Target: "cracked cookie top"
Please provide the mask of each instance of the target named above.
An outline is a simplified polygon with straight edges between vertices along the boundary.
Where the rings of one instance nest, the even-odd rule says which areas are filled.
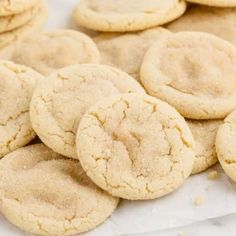
[[[49,75],[56,70],[75,64],[88,63],[100,63],[100,55],[96,46],[94,42],[86,35],[77,31],[71,30],[55,30],[50,32],[39,33],[33,36],[26,37],[22,40],[18,41],[14,44],[3,50],[0,54],[0,58],[10,60],[28,66],[45,75]]]
[[[22,26],[32,19],[36,14],[44,2],[42,0],[37,4],[31,8],[16,15],[4,16],[0,16],[0,33],[9,31],[17,28]]]
[[[226,174],[234,181],[236,181],[236,148],[235,144],[236,138],[236,111],[233,111],[224,121],[224,122],[220,127],[217,134],[216,141],[216,149],[219,161]]]
[[[233,45],[222,39],[210,34],[197,32],[184,32],[182,33],[172,34],[160,41],[156,43],[150,48],[145,56],[141,69],[141,80],[148,93],[167,102],[175,107],[184,117],[192,119],[217,119],[224,118],[236,108],[236,49]]]
[[[101,54],[101,61],[102,63],[116,67],[126,72],[139,81],[139,73],[143,58],[146,52],[149,48],[155,41],[160,40],[167,35],[171,34],[169,31],[160,27],[156,27],[158,28],[149,29],[145,31],[139,32],[122,34],[114,33],[115,34],[107,33],[101,34],[93,39],[96,43]]]
[[[194,158],[193,145],[193,137],[185,121],[174,108],[163,102],[147,95],[133,94],[122,94],[113,97],[108,100],[101,101],[91,108],[81,120],[77,134],[76,141],[76,145],[79,159],[87,175],[99,186],[113,195],[126,199],[135,200],[151,199],[163,196],[175,190],[183,184],[185,180],[191,173],[193,166]]]
[[[44,235],[72,235],[92,229],[109,217],[115,209],[118,203],[118,198],[113,197],[96,186],[85,174],[78,161],[66,158],[55,153],[42,144],[38,144],[19,149],[9,154],[0,161],[0,207],[1,211],[9,221],[26,231],[37,234]]]
[[[215,148],[215,141],[217,132],[219,127],[223,122],[223,120],[205,120],[201,121],[193,120],[187,120],[187,124],[188,124],[193,135],[195,143],[195,156],[196,156],[193,169],[192,174],[196,174],[201,172],[205,170],[218,162],[218,160]]]
[[[71,66],[60,70],[50,76],[48,81],[37,88],[33,96],[31,104],[31,118],[33,127],[36,132],[42,141],[56,152],[69,157],[77,158],[75,147],[75,135],[81,118],[88,108],[102,98],[121,93],[130,93],[134,92],[144,94],[145,92],[139,83],[127,74],[117,69],[103,65],[88,64],[86,65],[81,65]]]
[[[31,126],[29,114],[30,101],[35,87],[38,82],[44,79],[40,74],[27,67],[20,65],[15,64],[11,62],[4,61],[0,61],[0,127],[0,157],[1,157],[10,152],[29,143],[35,136],[35,134]]]
[[[130,1],[122,0],[80,0],[78,5],[75,9],[73,15],[74,20],[80,25],[94,30],[109,32],[122,32],[142,30],[167,23],[175,19],[180,16],[184,13],[186,9],[186,5],[185,1],[179,0],[128,0]]]
[[[42,1],[42,5],[40,2],[39,7],[34,17],[31,18],[27,23],[22,26],[12,30],[4,32],[0,34],[0,49],[10,45],[11,44],[16,42],[16,41],[28,36],[29,35],[33,33],[35,34],[35,33],[41,29],[43,25],[46,21],[48,14],[47,8],[45,3],[46,2]],[[0,57],[2,60],[3,58]],[[1,2],[1,0],[0,0],[0,4]],[[7,60],[6,57],[5,60]]]

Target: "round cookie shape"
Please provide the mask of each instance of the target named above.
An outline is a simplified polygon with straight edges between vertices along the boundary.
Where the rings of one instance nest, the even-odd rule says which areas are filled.
[[[197,32],[184,32],[173,34],[158,42],[151,47],[146,54],[141,69],[141,80],[148,93],[167,102],[176,108],[184,117],[192,119],[220,119],[225,117],[236,108],[236,49],[233,45],[222,39],[210,34]]]
[[[25,231],[36,234],[43,235],[72,235],[90,230],[103,222],[110,216],[117,206],[118,202],[118,198],[113,197],[108,194],[97,187],[86,175],[78,161],[65,158],[53,152],[42,144],[38,144],[25,147],[17,150],[9,154],[0,161],[0,208],[3,215],[12,223]]]
[[[127,74],[115,68],[103,65],[89,64],[71,66],[63,69],[62,69],[50,76],[48,81],[37,88],[33,96],[30,109],[32,125],[37,134],[44,143],[56,152],[68,157],[77,158],[75,146],[75,135],[81,118],[90,106],[95,104],[99,100],[114,94],[125,93],[146,93],[140,84]]]
[[[29,115],[30,101],[35,87],[39,81],[44,79],[40,74],[36,72],[31,69],[21,65],[14,64],[10,62],[4,61],[0,61],[0,78],[1,76],[0,85],[0,151],[0,157],[2,157],[8,153],[16,149],[25,145],[31,141],[35,136],[35,134],[32,128]]]
[[[171,21],[177,18],[183,14],[186,9],[186,5],[185,1],[179,0],[146,0],[145,2],[141,0],[128,0],[130,1],[122,0],[117,1],[115,0],[81,0],[78,5],[75,9],[73,15],[75,22],[84,27],[99,31],[112,32],[123,32],[143,30],[148,28],[157,26],[162,25]]]
[[[0,3],[0,16],[7,16],[11,15],[18,14],[31,8],[34,6],[36,6],[38,2],[38,0],[10,0],[12,1],[6,0],[1,0]]]
[[[191,131],[192,132],[195,143],[195,160],[192,172],[192,174],[197,174],[204,171],[218,162],[217,153],[216,155],[215,144],[216,136],[219,126],[224,122],[221,120],[205,120],[201,121],[193,120],[187,120],[187,124],[188,124]]]
[[[0,33],[12,30],[21,26],[25,24],[29,21],[35,16],[38,11],[39,8],[41,3],[40,3],[30,9],[23,12],[15,15],[5,16],[0,16]]]
[[[18,40],[23,38],[31,34],[35,33],[41,29],[47,18],[47,16],[48,14],[46,5],[44,1],[42,1],[42,3],[40,6],[40,7],[35,15],[32,19],[22,26],[17,28],[10,31],[4,32],[0,34],[0,49],[1,49],[17,41]]]
[[[77,134],[76,141],[76,146],[78,155],[80,162],[86,173],[97,185],[114,196],[118,196],[125,199],[134,200],[141,200],[158,198],[172,192],[181,186],[185,180],[191,173],[195,156],[193,150],[194,143],[192,135],[183,117],[172,107],[162,101],[147,95],[133,94],[121,94],[99,102],[88,111],[81,120]]]
[[[236,111],[234,111],[224,120],[224,124],[222,124],[219,128],[216,138],[216,149],[219,161],[222,167],[226,173],[232,180],[236,182],[236,150],[235,146],[236,134]]]
[[[235,25],[236,17],[236,8],[227,8],[211,7],[200,5],[193,5],[195,4],[189,6],[188,10],[182,17],[166,26],[168,29],[174,32],[185,31],[194,31],[210,33],[220,37],[236,45],[236,29]]]
[[[200,4],[211,6],[222,7],[236,7],[236,0],[186,0],[189,2]]]
[[[144,56],[147,51],[152,44],[156,41],[160,40],[165,36],[170,34],[170,32],[160,27],[150,29],[140,32],[122,34],[114,33],[107,33],[101,34],[93,39],[95,41],[101,54],[101,62],[108,65],[116,67],[128,73],[137,80],[139,80],[139,72],[142,62]]]
[[[26,65],[47,76],[57,70],[67,66],[75,64],[88,63],[100,63],[100,56],[97,48],[93,41],[86,35],[77,31],[71,30],[54,30],[49,32],[39,33],[31,37],[26,37],[12,45],[7,48],[0,53],[0,57],[5,59],[14,61],[14,62]]]

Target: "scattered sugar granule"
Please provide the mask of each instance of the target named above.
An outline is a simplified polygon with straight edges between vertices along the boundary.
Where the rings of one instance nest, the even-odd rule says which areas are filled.
[[[208,179],[212,180],[216,180],[217,179],[219,175],[217,171],[215,170],[213,170],[209,172],[208,175]]]
[[[197,207],[198,206],[202,205],[203,201],[202,197],[201,196],[197,196],[194,201],[194,203]]]

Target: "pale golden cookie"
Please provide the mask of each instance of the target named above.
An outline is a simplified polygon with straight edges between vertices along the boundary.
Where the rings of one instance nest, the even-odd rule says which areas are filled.
[[[0,16],[0,33],[1,33],[12,30],[21,26],[22,26],[32,19],[36,14],[37,13],[40,6],[40,4],[42,5],[42,3],[40,3],[35,6],[21,13],[13,15],[7,16]]]
[[[47,32],[39,33],[32,36],[32,35],[19,41],[3,50],[0,54],[0,58],[1,58],[13,61],[17,63],[26,65],[47,76],[53,72],[64,67],[69,66],[74,64],[89,63],[100,63],[100,55],[96,46],[92,40],[86,35],[77,31],[71,30],[54,30]]]
[[[236,7],[236,0],[186,0],[189,2],[201,4],[210,6],[223,7]]]
[[[38,10],[34,17],[28,22],[24,25],[20,27],[10,31],[5,32],[0,34],[0,49],[7,46],[15,41],[34,33],[40,30],[45,22],[47,18],[47,9],[45,3],[43,3],[41,7]]]
[[[193,145],[193,137],[185,121],[175,109],[162,101],[147,95],[133,94],[121,94],[99,102],[88,111],[81,120],[77,134],[76,141],[76,145],[78,156],[82,166],[90,178],[99,186],[113,195],[132,200],[137,200],[152,199],[160,197],[172,192],[181,186],[192,171],[194,159]]]
[[[193,169],[192,174],[196,174],[204,171],[205,170],[218,162],[217,156],[215,148],[215,141],[217,132],[219,127],[223,122],[222,120],[207,120],[201,121],[191,120],[187,120],[187,122],[192,133],[194,138],[195,144],[195,156],[196,156]]]
[[[166,26],[169,30],[176,32],[183,31],[200,31],[210,33],[220,37],[236,45],[236,29],[235,25],[236,19],[236,8],[224,8],[210,7],[198,5],[191,5],[183,16],[177,20],[171,23]]]
[[[5,61],[0,61],[0,128],[0,157],[2,157],[6,154],[16,149],[25,145],[31,141],[35,136],[35,134],[31,126],[29,114],[30,101],[32,96],[33,91],[37,83],[38,82],[43,80],[43,77],[41,75],[29,68],[9,62]]]
[[[109,195],[97,187],[86,175],[82,169],[78,161],[66,159],[47,148],[42,144],[38,144],[19,149],[9,154],[0,161],[0,209],[2,213],[11,223],[28,232],[41,235],[57,235],[55,236],[73,235],[90,230],[105,221],[112,213],[115,209],[118,203],[118,199]]]
[[[152,27],[165,24],[177,18],[183,14],[186,9],[186,5],[185,1],[179,0],[127,0],[129,1],[123,0],[80,0],[78,5],[75,9],[73,15],[74,20],[80,25],[94,30],[109,32],[121,32],[143,30]]]
[[[139,71],[145,54],[151,45],[156,41],[160,40],[165,36],[170,34],[170,32],[160,27],[151,29],[140,32],[121,34],[113,34],[109,33],[105,34],[101,34],[94,38],[95,41],[101,54],[101,62],[118,68],[126,72],[139,81]]]
[[[224,124],[221,125],[218,131],[216,139],[216,149],[219,161],[222,167],[226,173],[230,178],[236,182],[236,147],[235,143],[236,139],[236,111],[234,111],[225,119]]]
[[[141,69],[141,80],[148,93],[167,102],[176,108],[184,117],[192,119],[218,119],[225,118],[230,112],[236,108],[236,48],[231,44],[224,40],[210,34],[197,32],[184,32],[182,33],[172,34],[154,45],[150,48],[145,56]]]
[[[99,100],[114,94],[135,92],[144,94],[145,92],[139,83],[127,74],[117,69],[104,65],[87,64],[83,65],[77,65],[62,69],[49,77],[49,81],[47,83],[43,83],[35,92],[31,104],[31,120],[34,129],[42,141],[56,152],[69,157],[77,158],[75,147],[75,135],[81,118],[88,108]]]
[[[38,2],[38,0],[1,0],[0,3],[0,16],[7,16],[20,13],[29,9],[36,5]]]

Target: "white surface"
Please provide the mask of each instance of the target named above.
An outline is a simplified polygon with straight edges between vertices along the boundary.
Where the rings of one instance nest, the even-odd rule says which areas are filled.
[[[214,181],[207,179],[207,172],[203,174],[191,177],[184,186],[174,193],[166,197],[152,201],[135,202],[123,201],[117,210],[107,222],[86,235],[91,236],[102,236],[125,235],[139,233],[138,235],[157,236],[167,236],[178,235],[182,230],[187,235],[196,236],[201,235],[201,236],[213,234],[215,236],[226,234],[228,236],[235,235],[236,227],[234,223],[236,219],[236,215],[233,215],[218,219],[207,221],[204,220],[221,216],[228,215],[236,212],[235,196],[236,198],[235,187],[222,172],[221,168],[217,167],[221,173],[219,178]],[[79,0],[48,0],[49,10],[49,20],[46,29],[61,28],[67,28],[70,24],[70,15],[73,7]],[[2,217],[0,220],[0,236],[12,236],[27,235],[10,224]],[[194,200],[200,196],[203,200],[202,205],[198,206],[194,205]],[[175,229],[169,228],[182,227]],[[165,231],[158,231],[163,229]],[[190,224],[194,225],[186,226]]]

